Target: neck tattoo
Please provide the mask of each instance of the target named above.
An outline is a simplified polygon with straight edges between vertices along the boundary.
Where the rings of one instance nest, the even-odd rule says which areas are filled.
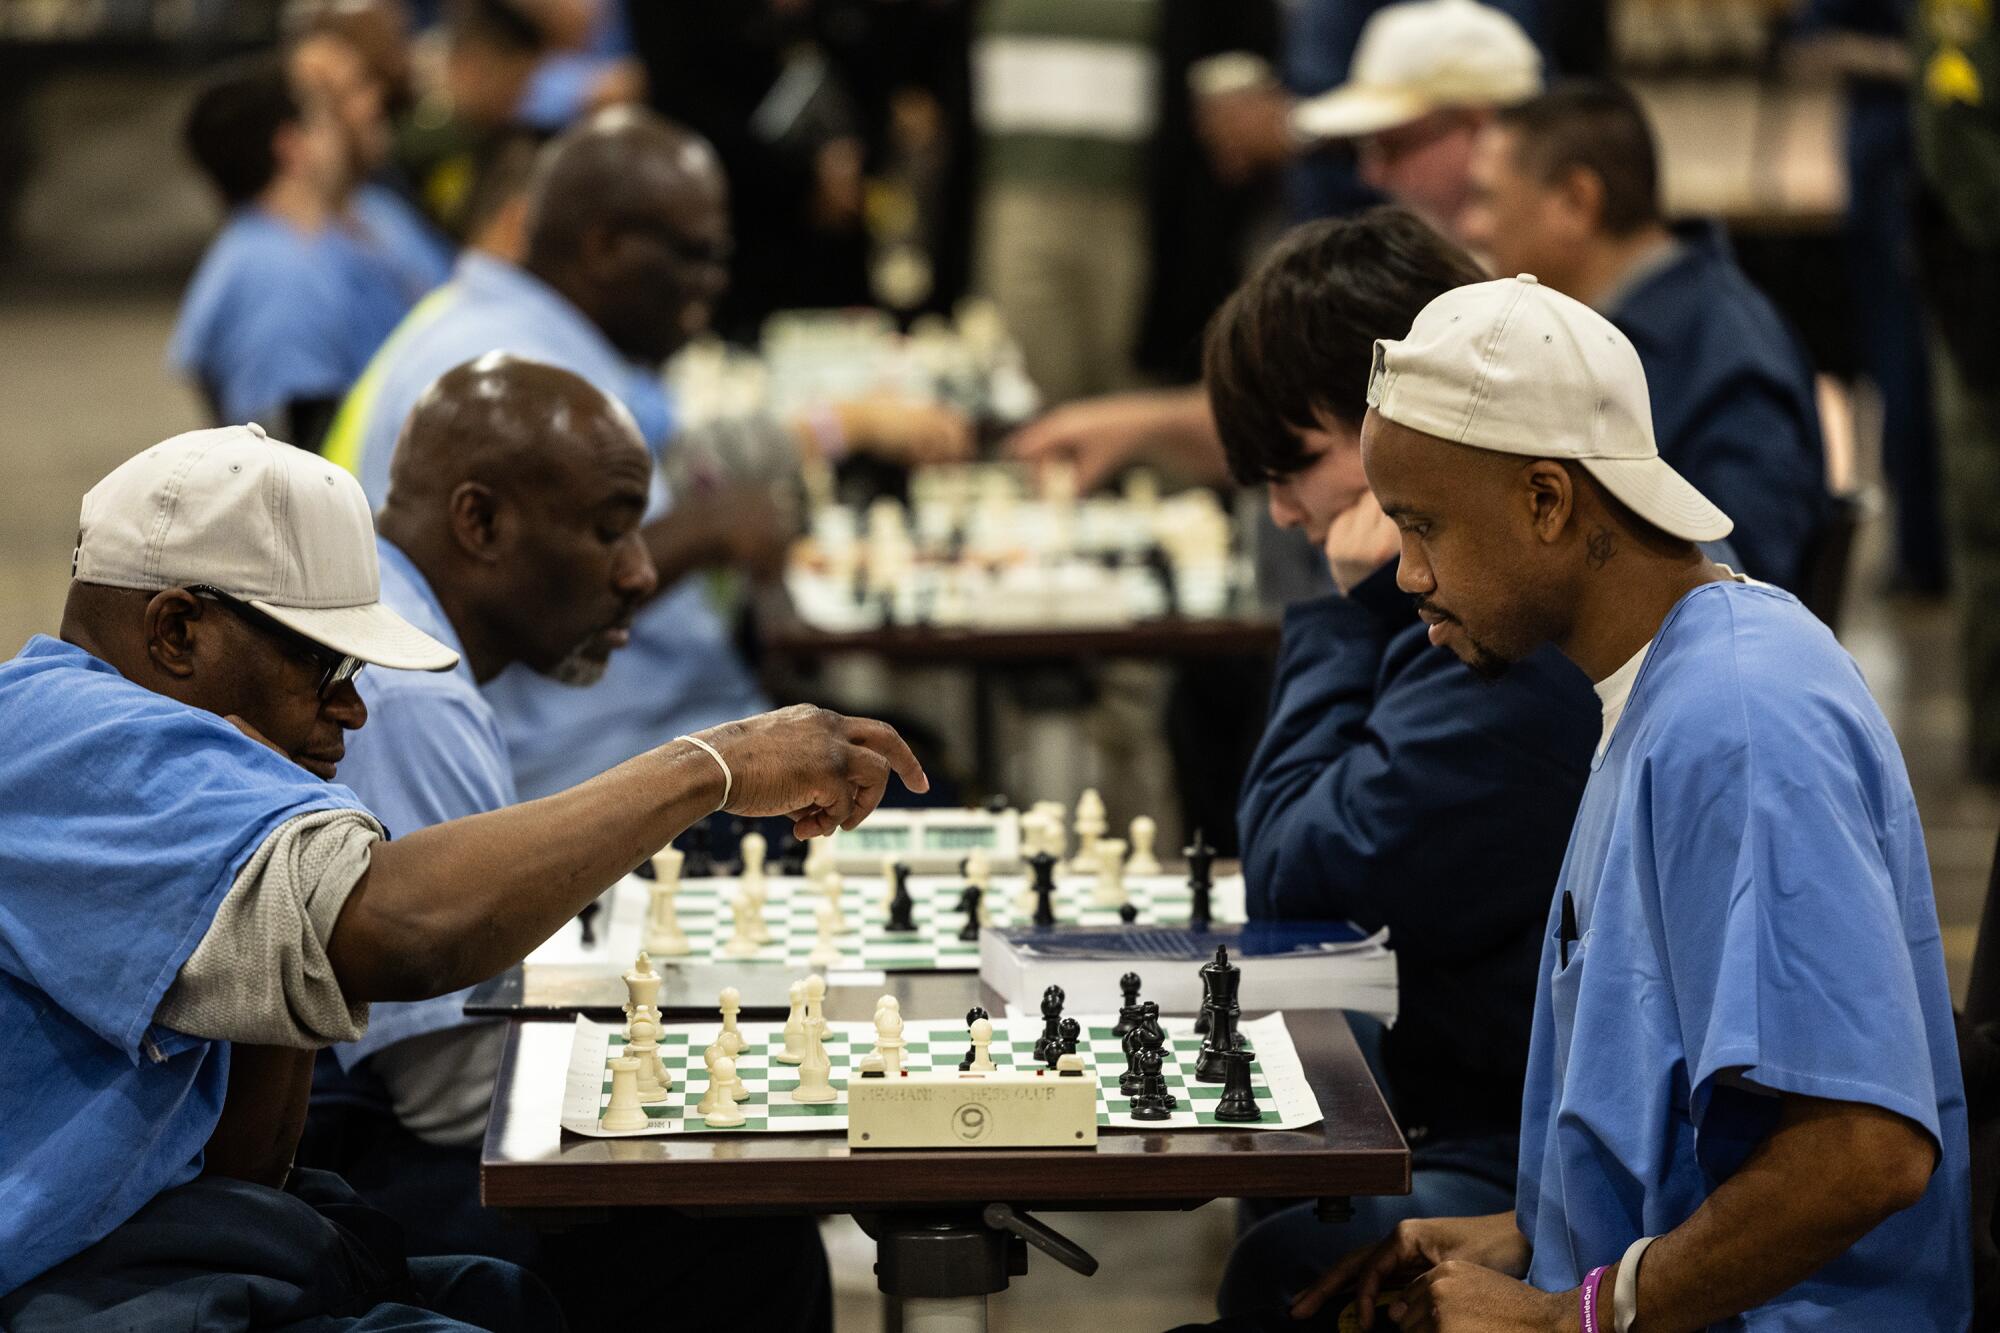
[[[1615,546],[1615,538],[1613,533],[1607,529],[1600,528],[1591,534],[1587,540],[1586,561],[1592,570],[1601,570],[1606,566],[1614,554]]]

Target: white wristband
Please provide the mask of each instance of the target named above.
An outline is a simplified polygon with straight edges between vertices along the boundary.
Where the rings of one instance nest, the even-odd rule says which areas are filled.
[[[697,737],[690,735],[683,735],[676,738],[677,741],[687,741],[708,754],[721,769],[725,781],[724,792],[718,810],[726,809],[733,789],[733,774],[720,753],[713,745]]]
[[[1629,1247],[1619,1262],[1612,1300],[1613,1333],[1630,1333],[1636,1318],[1637,1287],[1640,1262],[1647,1249],[1658,1237],[1642,1237]]]

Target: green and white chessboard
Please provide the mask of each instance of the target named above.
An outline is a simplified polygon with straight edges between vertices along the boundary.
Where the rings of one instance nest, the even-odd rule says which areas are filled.
[[[695,1109],[708,1085],[703,1052],[717,1037],[720,1023],[669,1024],[658,1049],[674,1085],[665,1100],[646,1105],[648,1128],[621,1132],[603,1129],[601,1118],[610,1098],[611,1078],[606,1062],[624,1051],[623,1029],[577,1018],[562,1115],[562,1127],[581,1134],[604,1137],[681,1133],[846,1132],[848,1083],[876,1041],[875,1029],[867,1022],[831,1023],[827,1041],[837,1099],[808,1105],[790,1100],[799,1070],[770,1059],[783,1046],[782,1023],[740,1023],[747,1045],[737,1059],[738,1076],[750,1094],[737,1105],[746,1117],[742,1126],[710,1129]],[[1187,1018],[1165,1022],[1169,1038],[1163,1070],[1178,1105],[1167,1121],[1134,1121],[1117,1083],[1126,1063],[1112,1015],[1077,1015],[1085,1033],[1078,1047],[1099,1090],[1098,1125],[1156,1131],[1179,1129],[1295,1129],[1318,1123],[1322,1117],[1280,1013],[1244,1022],[1241,1031],[1254,1051],[1251,1081],[1263,1118],[1255,1123],[1219,1123],[1212,1115],[1223,1085],[1195,1081],[1192,1068],[1201,1043]],[[956,1071],[970,1044],[964,1024],[948,1020],[905,1020],[905,1071]],[[1038,1016],[1016,1015],[995,1020],[990,1055],[998,1069],[1037,1069],[1032,1050],[1043,1026]]]
[[[817,910],[823,898],[818,885],[799,877],[769,876],[763,917],[772,940],[745,958],[722,952],[733,931],[729,901],[740,885],[735,878],[711,877],[683,880],[676,901],[676,917],[691,946],[686,958],[705,963],[766,963],[798,970],[977,971],[980,944],[958,938],[966,917],[956,906],[965,887],[961,877],[911,875],[915,930],[904,934],[887,931],[887,886],[881,877],[846,877],[840,906],[849,931],[838,937],[841,961],[817,966],[809,960],[817,941]],[[568,924],[530,957],[532,963],[567,964],[602,961],[624,972],[641,947],[650,881],[628,876],[612,890],[608,925],[599,917],[594,946],[582,945],[579,927]],[[1141,924],[1185,924],[1192,906],[1184,875],[1128,876],[1124,886]],[[1059,923],[1114,926],[1121,922],[1117,909],[1092,906],[1095,875],[1058,874],[1054,909]],[[984,904],[991,927],[1026,924],[1033,916],[1018,899],[1025,881],[1021,876],[997,876]],[[1212,920],[1227,924],[1245,921],[1242,877],[1219,877],[1211,896]]]

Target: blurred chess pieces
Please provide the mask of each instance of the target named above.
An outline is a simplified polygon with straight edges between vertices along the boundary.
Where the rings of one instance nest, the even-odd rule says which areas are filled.
[[[772,936],[764,916],[764,907],[767,897],[765,863],[768,850],[766,839],[754,830],[744,834],[739,843],[739,855],[742,861],[739,891],[747,899],[748,923],[751,939],[760,944],[771,943]]]
[[[1107,838],[1095,840],[1093,849],[1096,857],[1094,868],[1096,879],[1092,902],[1094,907],[1115,909],[1127,905],[1128,898],[1124,881],[1126,843],[1121,839]]]
[[[820,837],[807,840],[803,872],[807,879],[817,882],[836,872],[837,861],[828,837]]]
[[[754,900],[750,893],[740,888],[737,892],[727,896],[732,918],[732,934],[721,950],[725,956],[738,959],[752,957],[760,950],[753,921]]]
[[[1190,926],[1198,930],[1205,930],[1211,925],[1212,917],[1213,865],[1216,851],[1206,843],[1200,830],[1196,830],[1190,843],[1183,851],[1189,866],[1188,884],[1192,898]]]
[[[716,1094],[715,1105],[701,1112],[705,1125],[711,1128],[739,1127],[745,1123],[745,1116],[737,1104],[737,1089],[741,1086],[733,1059],[725,1056],[717,1060],[713,1084]]]
[[[645,1129],[649,1122],[642,1105],[639,1084],[640,1061],[629,1056],[609,1059],[608,1064],[612,1078],[612,1089],[609,1103],[601,1119],[602,1128],[613,1131],[625,1131]]]
[[[1125,866],[1126,873],[1137,876],[1150,876],[1162,873],[1162,867],[1155,854],[1154,847],[1157,831],[1156,822],[1150,817],[1142,815],[1132,819],[1129,828],[1131,852]]]
[[[979,939],[982,918],[985,914],[983,906],[983,890],[977,882],[967,882],[956,904],[956,910],[964,914],[965,919],[957,937],[961,942],[973,942]]]
[[[1033,925],[1045,927],[1055,924],[1054,897],[1056,887],[1054,875],[1057,858],[1045,850],[1028,859],[1033,874],[1030,889],[1032,897]]]
[[[893,887],[889,902],[889,917],[885,929],[894,933],[910,933],[918,929],[914,919],[914,901],[908,888],[909,867],[898,860],[891,865],[890,872]]]
[[[833,967],[841,961],[841,951],[836,938],[838,925],[834,907],[822,901],[817,910],[817,935],[815,945],[808,957],[808,962],[814,967]]]
[[[969,1031],[976,1031],[976,1024],[981,1020],[990,1018],[988,1011],[981,1006],[973,1006],[966,1015],[966,1023]],[[965,1058],[959,1063],[960,1072],[968,1071],[974,1068],[979,1052],[976,1044],[969,1049]]]
[[[1038,817],[1043,841],[1035,850],[1046,851],[1060,862],[1067,856],[1067,812],[1062,803],[1055,801],[1039,801],[1031,809]]]
[[[844,878],[836,871],[829,871],[819,883],[824,907],[830,911],[833,936],[848,933],[850,928],[842,913],[842,902],[845,886]]]
[[[1072,869],[1085,873],[1096,871],[1098,863],[1096,844],[1108,828],[1104,802],[1095,788],[1084,790],[1077,803],[1073,828],[1077,838],[1077,853],[1071,864]]]
[[[793,1101],[808,1104],[830,1102],[836,1099],[837,1094],[830,1080],[831,1065],[825,1046],[825,1038],[828,1028],[822,1009],[826,988],[825,980],[816,974],[805,979],[806,1012],[804,1022],[806,1033],[806,1051],[800,1066],[799,1084],[790,1092]]]
[[[685,956],[690,950],[689,940],[677,920],[676,903],[685,855],[669,845],[650,858],[655,877],[648,889],[648,908],[643,940],[644,947],[651,954],[663,957]]]
[[[772,1057],[776,1063],[795,1066],[801,1063],[805,1055],[804,995],[805,983],[803,979],[792,982],[788,990],[789,1008],[783,1031],[783,1048]]]

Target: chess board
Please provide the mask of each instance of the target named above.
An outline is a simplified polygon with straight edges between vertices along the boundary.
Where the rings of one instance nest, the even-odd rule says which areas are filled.
[[[747,1045],[737,1058],[738,1076],[750,1093],[738,1106],[746,1118],[743,1126],[708,1128],[696,1108],[708,1084],[703,1052],[716,1038],[721,1024],[668,1024],[658,1050],[675,1084],[663,1101],[645,1105],[648,1128],[621,1132],[603,1129],[600,1120],[610,1099],[611,1078],[606,1061],[624,1052],[622,1029],[577,1018],[563,1109],[562,1126],[580,1134],[604,1137],[689,1133],[846,1132],[848,1083],[876,1042],[870,1022],[831,1023],[826,1041],[837,1100],[816,1104],[794,1103],[788,1094],[798,1083],[798,1069],[770,1058],[783,1047],[782,1023],[740,1023]],[[1165,1075],[1178,1105],[1166,1121],[1134,1121],[1117,1082],[1126,1065],[1120,1039],[1112,1035],[1113,1015],[1077,1015],[1084,1033],[1077,1047],[1098,1090],[1100,1128],[1123,1127],[1150,1131],[1197,1129],[1296,1129],[1320,1122],[1322,1117],[1280,1013],[1242,1022],[1241,1030],[1253,1051],[1252,1084],[1263,1117],[1257,1122],[1218,1122],[1212,1114],[1223,1085],[1196,1081],[1192,1070],[1201,1042],[1187,1019],[1166,1021]],[[970,1047],[963,1022],[905,1019],[905,1070],[916,1073],[957,1069]],[[1035,1069],[1033,1048],[1043,1026],[1039,1016],[1017,1015],[995,1019],[990,1056],[998,1069]]]
[[[881,877],[846,877],[840,907],[849,931],[837,938],[840,961],[816,965],[809,959],[817,941],[817,909],[824,899],[819,886],[799,877],[767,877],[763,918],[772,940],[742,958],[723,951],[733,932],[729,900],[741,887],[735,878],[709,877],[684,880],[676,899],[676,916],[691,945],[685,958],[706,963],[770,964],[798,971],[977,971],[980,943],[958,938],[966,917],[956,907],[965,885],[959,876],[911,875],[914,932],[888,931],[887,885]],[[594,925],[595,943],[585,946],[578,926],[567,925],[528,958],[533,963],[569,964],[600,961],[624,971],[641,947],[650,881],[628,876],[609,893],[609,922],[601,911]],[[1126,876],[1125,889],[1142,925],[1186,923],[1193,902],[1184,875]],[[1059,923],[1115,927],[1121,923],[1117,909],[1093,906],[1094,874],[1058,874],[1054,910]],[[996,876],[984,903],[990,926],[1029,924],[1033,905],[1020,900],[1025,876]],[[1219,876],[1211,895],[1211,919],[1222,924],[1245,921],[1242,877]]]

